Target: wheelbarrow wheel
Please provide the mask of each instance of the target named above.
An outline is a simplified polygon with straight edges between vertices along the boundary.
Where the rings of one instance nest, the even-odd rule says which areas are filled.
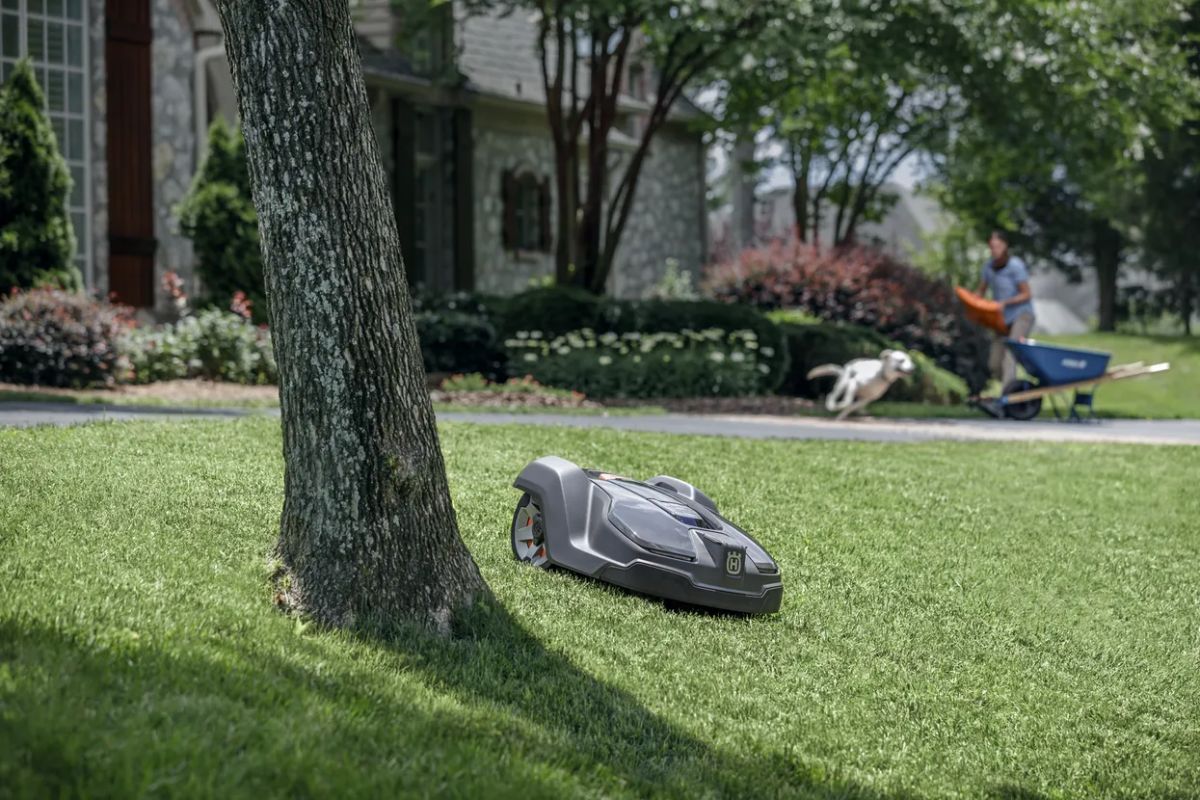
[[[1005,416],[1011,419],[1025,421],[1035,418],[1041,412],[1042,400],[1041,396],[1020,402],[1007,404],[1003,407]],[[1002,395],[1007,396],[1032,389],[1036,386],[1027,380],[1014,380],[1005,385]]]

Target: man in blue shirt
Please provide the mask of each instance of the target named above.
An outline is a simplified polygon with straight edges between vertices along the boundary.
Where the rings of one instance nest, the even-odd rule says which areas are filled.
[[[1025,339],[1031,331],[1035,321],[1028,269],[1024,261],[1010,253],[1008,235],[1001,230],[992,231],[988,244],[992,257],[984,266],[977,294],[983,296],[987,289],[991,289],[992,299],[1000,303],[1008,329],[1007,338]],[[993,341],[989,359],[989,366],[993,375],[1000,378],[1005,388],[1016,378],[1016,361],[1004,344],[1005,336],[996,335]]]

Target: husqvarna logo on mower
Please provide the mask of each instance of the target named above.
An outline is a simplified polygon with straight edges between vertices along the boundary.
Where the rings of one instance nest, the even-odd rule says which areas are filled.
[[[743,568],[743,552],[739,550],[729,550],[726,554],[725,564],[726,572],[731,575],[741,575]]]

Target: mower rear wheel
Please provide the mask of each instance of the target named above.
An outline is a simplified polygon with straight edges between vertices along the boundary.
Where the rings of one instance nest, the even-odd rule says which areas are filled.
[[[517,560],[543,569],[549,567],[549,562],[545,539],[544,518],[540,509],[529,493],[525,493],[518,502],[513,519],[511,533],[511,542],[514,556]]]
[[[1040,413],[1042,405],[1042,397],[1036,397],[1031,399],[1003,406],[1005,416],[1011,419],[1025,421],[1033,419]],[[1003,395],[1007,396],[1036,388],[1034,384],[1026,380],[1019,379],[1010,382],[1003,388]]]

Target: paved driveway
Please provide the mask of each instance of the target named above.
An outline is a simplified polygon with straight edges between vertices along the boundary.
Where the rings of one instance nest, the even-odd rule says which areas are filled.
[[[482,412],[441,414],[438,419],[487,424],[519,424],[761,438],[910,442],[936,440],[1100,442],[1200,445],[1200,420],[1105,420],[1096,423],[1072,424],[1047,421],[1017,422],[985,419],[923,420],[865,419],[840,423],[827,418],[673,414],[634,416],[599,416],[552,414],[513,414]],[[0,426],[70,425],[102,420],[229,418],[255,413],[278,415],[278,410],[250,411],[235,409],[173,409],[141,407],[17,402],[0,404]]]

